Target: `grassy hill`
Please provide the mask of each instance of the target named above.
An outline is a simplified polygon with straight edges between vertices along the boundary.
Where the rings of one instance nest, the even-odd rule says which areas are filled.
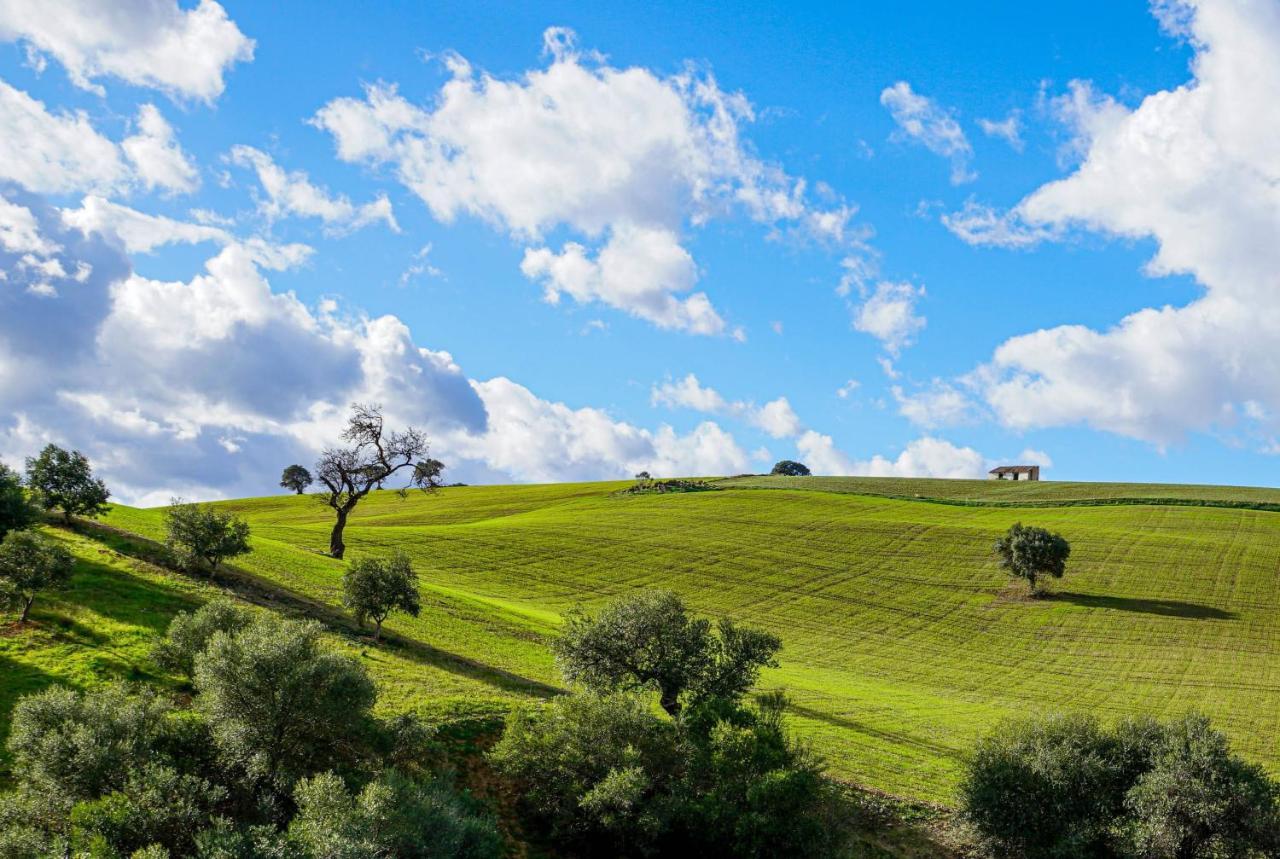
[[[548,694],[562,684],[546,645],[564,611],[579,603],[593,606],[635,588],[670,587],[702,613],[725,614],[773,630],[783,638],[782,668],[765,673],[763,686],[785,689],[794,701],[793,723],[844,777],[903,796],[949,802],[961,762],[976,738],[1000,717],[1042,710],[1088,709],[1107,717],[1138,712],[1167,715],[1193,707],[1212,715],[1242,753],[1280,772],[1280,512],[1229,507],[1173,505],[1156,501],[1280,503],[1280,491],[1234,488],[931,481],[872,482],[813,478],[767,492],[748,487],[778,485],[777,479],[725,480],[723,492],[616,496],[617,484],[448,488],[433,496],[377,493],[359,507],[348,530],[349,558],[401,547],[412,554],[423,582],[424,610],[420,619],[394,618],[388,627],[407,647],[365,651],[385,689],[385,707],[414,707],[438,695],[484,707]],[[318,553],[327,543],[329,511],[307,498],[282,496],[225,503],[252,523],[254,551],[237,565],[292,600],[324,608],[337,605],[341,564]],[[1070,571],[1050,600],[1028,601],[993,564],[991,543],[1018,519],[1062,531],[1074,545]],[[107,524],[151,538],[162,537],[162,511],[116,506]],[[1100,506],[1070,505],[1117,499],[1143,502]],[[176,611],[181,593],[156,613]],[[930,498],[981,506],[929,503]],[[161,599],[140,591],[139,602]]]

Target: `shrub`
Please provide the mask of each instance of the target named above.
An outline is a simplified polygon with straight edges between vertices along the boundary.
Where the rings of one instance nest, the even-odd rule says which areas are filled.
[[[206,716],[214,740],[224,761],[239,768],[268,789],[287,790],[300,778],[330,768],[354,752],[352,740],[365,732],[376,691],[363,666],[352,658],[327,651],[321,644],[322,627],[316,622],[279,621],[263,619],[235,634],[215,633],[204,650],[195,657],[196,707]]]
[[[357,621],[362,624],[371,620],[374,624],[374,641],[379,640],[382,625],[391,612],[398,610],[415,617],[420,613],[420,598],[417,582],[409,557],[398,550],[388,559],[363,558],[351,564],[343,576],[343,605],[352,610]]]
[[[183,856],[190,855],[194,847],[194,834],[209,822],[210,813],[228,797],[226,790],[198,776],[181,773],[169,766],[151,763],[130,772],[121,788],[98,799],[79,802],[71,811],[72,845],[90,856],[106,848],[116,855],[128,855],[153,845]]]
[[[20,612],[19,622],[26,623],[35,598],[40,591],[63,588],[68,584],[74,567],[74,558],[64,547],[36,533],[25,531],[12,531],[0,541],[0,604],[18,608]]]
[[[1001,567],[1009,571],[1011,575],[1027,580],[1032,594],[1037,595],[1041,592],[1039,581],[1046,577],[1062,578],[1070,552],[1070,546],[1067,540],[1060,535],[1035,526],[1025,526],[1018,523],[1010,527],[1006,534],[997,540],[994,547]]]
[[[78,451],[69,452],[53,444],[48,444],[37,457],[26,460],[27,484],[35,493],[38,501],[46,510],[61,509],[68,524],[75,515],[95,517],[106,510],[105,503],[111,495],[102,480],[94,478],[88,459]]]
[[[33,524],[38,517],[38,510],[29,500],[17,474],[0,462],[0,539],[4,538],[10,531],[22,530]]]
[[[165,637],[156,644],[152,651],[152,658],[161,669],[181,674],[189,680],[194,679],[195,659],[205,648],[214,635],[220,632],[234,634],[246,628],[252,622],[252,615],[228,599],[214,599],[192,613],[180,612],[171,621]]]
[[[811,473],[810,469],[804,464],[796,461],[787,460],[783,460],[776,463],[773,467],[770,473],[773,475],[794,476],[809,476]]]
[[[179,499],[173,499],[165,515],[166,543],[178,556],[181,563],[189,569],[196,569],[202,562],[209,566],[211,573],[226,559],[247,553],[250,549],[248,544],[249,530],[248,524],[227,511],[221,511],[207,505],[185,503]]]

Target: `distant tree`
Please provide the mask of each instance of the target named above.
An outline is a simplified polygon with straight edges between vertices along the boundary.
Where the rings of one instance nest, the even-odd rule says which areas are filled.
[[[193,612],[179,612],[170,623],[166,635],[152,649],[152,658],[160,668],[183,675],[189,680],[194,678],[195,660],[217,633],[234,634],[246,628],[253,621],[253,615],[229,599],[221,598],[210,601]]]
[[[381,626],[391,612],[399,610],[415,617],[420,613],[420,598],[417,582],[409,557],[398,550],[389,559],[362,558],[352,563],[343,577],[343,605],[351,609],[358,623],[373,622],[375,627],[374,642],[380,639]]]
[[[341,560],[345,552],[343,534],[350,513],[362,499],[392,475],[405,468],[412,469],[410,485],[429,492],[440,486],[439,475],[443,467],[437,460],[423,459],[429,447],[424,434],[411,427],[402,432],[386,432],[381,406],[355,404],[342,438],[351,446],[324,450],[316,466],[316,479],[325,487],[319,496],[320,500],[335,511],[336,519],[330,538],[330,556]]]
[[[165,515],[167,545],[177,553],[186,567],[193,570],[203,563],[209,566],[211,576],[223,560],[248,553],[249,525],[229,512],[204,505],[184,502],[180,499],[173,499]]]
[[[1129,791],[1125,803],[1134,820],[1130,827],[1134,855],[1149,857],[1240,857],[1280,855],[1280,786],[1270,780],[1260,766],[1246,762],[1230,752],[1226,736],[1212,728],[1204,715],[1190,714],[1169,724],[1154,750],[1149,768]]]
[[[1000,566],[1016,577],[1027,580],[1033,595],[1041,593],[1038,582],[1045,577],[1061,578],[1065,572],[1067,560],[1070,554],[1070,544],[1061,535],[1036,526],[1026,526],[1016,523],[995,544],[995,551],[999,559]]]
[[[552,644],[567,679],[598,691],[656,688],[662,708],[673,717],[680,713],[686,694],[694,699],[720,697],[736,700],[754,685],[761,667],[776,666],[775,654],[782,645],[777,637],[766,632],[741,627],[722,619],[713,630],[710,620],[690,617],[680,597],[665,591],[647,591],[615,601],[594,618],[576,610],[569,615],[563,634]]]
[[[64,547],[41,535],[28,531],[12,531],[0,543],[0,604],[20,608],[19,622],[25,623],[28,619],[31,606],[37,594],[45,590],[62,588],[69,582],[74,564],[74,558]]]
[[[776,463],[771,471],[771,475],[796,476],[809,476],[811,473],[810,469],[804,464],[796,461],[787,460],[783,460]]]
[[[95,517],[106,510],[105,504],[110,494],[102,480],[94,478],[88,459],[78,451],[69,452],[53,444],[48,444],[37,457],[26,460],[26,481],[45,510],[60,508],[67,523],[75,516]]]
[[[652,480],[652,475],[647,471],[641,471],[635,475],[635,480],[639,483],[646,483]]]
[[[196,708],[205,715],[223,762],[244,772],[267,789],[277,792],[288,791],[298,779],[328,769],[351,753],[352,740],[366,730],[376,688],[358,660],[325,649],[321,639],[323,628],[317,623],[264,619],[235,634],[216,633],[195,661]]]
[[[309,471],[301,465],[294,464],[285,468],[281,475],[280,486],[292,490],[300,496],[314,481]]]
[[[0,462],[0,540],[11,531],[26,529],[38,519],[38,510],[30,501],[22,486],[19,475],[4,464]]]

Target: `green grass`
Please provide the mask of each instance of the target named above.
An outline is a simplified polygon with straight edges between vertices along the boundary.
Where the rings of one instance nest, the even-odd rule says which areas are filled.
[[[380,493],[360,504],[348,530],[349,558],[401,548],[412,554],[424,590],[421,618],[394,617],[387,627],[412,645],[416,661],[401,674],[388,668],[390,702],[410,706],[466,685],[471,701],[501,704],[562,685],[546,644],[564,612],[579,602],[592,607],[637,588],[662,587],[679,591],[697,611],[755,623],[783,637],[782,668],[765,673],[763,686],[785,689],[794,701],[793,723],[843,777],[902,796],[949,803],[962,762],[975,739],[1000,718],[1035,711],[1081,709],[1112,717],[1141,712],[1163,716],[1198,707],[1228,731],[1240,752],[1280,773],[1280,514],[1258,510],[1149,504],[1023,508],[955,506],[853,494],[860,484],[845,481],[842,492],[744,489],[668,495],[616,496],[620,484],[448,488],[433,496]],[[318,553],[327,543],[329,512],[309,498],[275,497],[225,503],[252,522],[254,550],[238,566],[305,601],[336,606],[343,565]],[[996,567],[990,553],[994,538],[1017,519],[1062,531],[1074,545],[1069,573],[1051,600],[1027,601]],[[1133,485],[894,482],[890,494],[989,499],[1017,491],[1036,501],[1135,497]],[[1280,492],[1209,487],[1144,487],[1151,498],[1175,492],[1194,500],[1280,500]],[[110,524],[158,539],[162,511],[115,507]]]

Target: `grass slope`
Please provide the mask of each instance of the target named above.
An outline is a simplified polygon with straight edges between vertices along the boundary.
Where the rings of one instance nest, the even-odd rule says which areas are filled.
[[[591,607],[635,588],[666,587],[681,593],[699,612],[731,616],[775,631],[785,642],[781,669],[765,673],[763,686],[785,689],[794,701],[794,725],[828,758],[837,774],[902,796],[950,802],[961,762],[976,738],[1001,717],[1042,710],[1084,709],[1109,717],[1138,712],[1168,715],[1193,707],[1203,710],[1230,733],[1239,751],[1276,771],[1280,760],[1280,514],[1256,510],[1146,505],[1022,509],[941,505],[840,492],[731,490],[687,494],[616,496],[617,483],[547,486],[449,488],[433,496],[380,493],[361,503],[348,530],[349,557],[401,548],[413,554],[425,592],[421,618],[394,617],[388,627],[418,648],[409,673],[392,677],[388,702],[407,705],[438,692],[501,702],[542,694],[561,683],[545,643],[566,610],[581,602]],[[239,566],[302,599],[336,606],[342,564],[317,553],[327,542],[329,511],[307,498],[275,497],[225,503],[252,522],[254,551]],[[1017,519],[1062,531],[1074,544],[1070,571],[1051,600],[1023,600],[990,558],[992,540]],[[1133,486],[1018,484],[1041,499],[1132,498]],[[115,507],[108,522],[155,539],[161,536],[162,511]],[[920,480],[890,494],[972,493],[980,487]],[[1195,487],[1188,498],[1278,498],[1275,492]]]

